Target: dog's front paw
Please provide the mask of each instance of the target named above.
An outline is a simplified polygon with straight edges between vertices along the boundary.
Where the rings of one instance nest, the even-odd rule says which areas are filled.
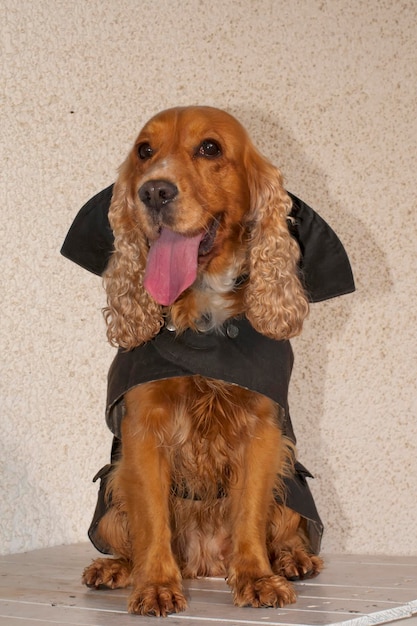
[[[123,559],[99,558],[92,562],[90,566],[86,567],[82,576],[82,582],[89,587],[97,588],[108,588],[113,589],[127,587],[131,582],[131,564],[127,561]]]
[[[289,580],[300,580],[313,577],[319,574],[323,567],[323,562],[321,558],[313,555],[309,555],[306,551],[298,549],[293,550],[283,550],[272,566],[274,572],[279,575],[283,576]]]
[[[168,584],[148,584],[142,587],[135,588],[129,599],[128,606],[129,613],[160,617],[166,617],[168,614],[181,612],[187,608],[187,603],[185,598],[179,585],[166,583]]]
[[[231,587],[233,592],[234,604],[239,607],[250,606],[257,608],[262,607],[283,607],[296,601],[296,595],[292,586],[286,579],[281,576],[275,575],[266,576],[255,578],[245,575],[239,574],[228,578],[228,583]]]

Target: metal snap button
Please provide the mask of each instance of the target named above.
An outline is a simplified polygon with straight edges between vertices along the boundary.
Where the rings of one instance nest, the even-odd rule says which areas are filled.
[[[230,324],[229,326],[228,324],[226,331],[227,335],[230,339],[234,339],[235,338],[239,335],[239,331],[238,327],[232,324]]]

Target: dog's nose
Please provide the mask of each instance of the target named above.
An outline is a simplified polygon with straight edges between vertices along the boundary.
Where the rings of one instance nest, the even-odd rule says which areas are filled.
[[[172,182],[161,179],[159,180],[151,180],[144,183],[140,188],[138,193],[141,200],[148,208],[159,211],[166,205],[176,198],[179,189]]]

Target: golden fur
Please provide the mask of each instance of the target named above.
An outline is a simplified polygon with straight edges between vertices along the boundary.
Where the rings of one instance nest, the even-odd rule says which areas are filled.
[[[100,523],[100,533],[111,546],[117,559],[98,559],[85,570],[83,580],[88,586],[133,586],[128,608],[131,613],[162,615],[183,610],[187,606],[181,585],[181,577],[226,576],[237,606],[281,606],[295,601],[295,593],[288,579],[313,575],[320,571],[321,559],[311,555],[300,515],[274,501],[274,491],[282,491],[282,477],[293,469],[294,448],[280,431],[280,408],[270,399],[240,387],[196,376],[154,382],[138,386],[125,395],[126,413],[122,423],[122,457],[113,473],[107,493],[112,505]],[[219,329],[227,318],[244,314],[256,330],[273,339],[287,339],[300,333],[309,305],[298,276],[299,247],[287,230],[291,201],[283,186],[281,172],[258,153],[240,124],[226,112],[206,107],[168,109],[147,122],[123,165],[114,189],[109,218],[115,237],[115,250],[104,279],[109,301],[105,312],[110,343],[129,350],[151,339],[168,322],[179,333],[189,328],[202,332]],[[199,257],[197,280],[169,306],[161,306],[142,288],[149,246],[158,236],[161,225],[190,236],[203,231],[213,238],[208,251]],[[179,194],[157,214],[140,200],[139,191],[146,182],[163,179],[172,182]],[[214,141],[219,153],[208,154],[205,140]]]

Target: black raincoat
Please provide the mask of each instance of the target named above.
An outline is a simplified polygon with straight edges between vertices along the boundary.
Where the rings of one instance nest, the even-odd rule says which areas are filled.
[[[121,424],[124,412],[124,395],[129,389],[147,382],[181,376],[201,375],[241,386],[269,397],[281,407],[282,420],[280,425],[284,434],[296,443],[288,406],[288,390],[293,361],[293,354],[289,341],[276,341],[259,334],[245,318],[232,318],[226,321],[223,334],[193,332],[189,329],[178,337],[165,326],[151,341],[130,351],[119,350],[109,370],[106,415],[107,424],[114,436],[110,463],[100,470],[93,480],[101,479],[98,501],[88,536],[97,549],[105,553],[112,552],[98,534],[98,523],[106,511],[105,489],[108,476],[121,451]],[[331,228],[316,212],[291,193],[293,203],[291,232],[298,242],[301,252],[300,269],[305,288],[311,302],[317,302],[353,292],[355,288],[350,263],[341,242]],[[103,274],[112,253],[114,237],[108,221],[108,211],[114,186],[110,186],[89,200],[78,213],[67,235],[61,250],[63,255],[88,270],[99,275]],[[297,460],[294,476],[285,479],[285,504],[305,518],[312,552],[319,553],[323,527],[306,479],[312,476]]]

